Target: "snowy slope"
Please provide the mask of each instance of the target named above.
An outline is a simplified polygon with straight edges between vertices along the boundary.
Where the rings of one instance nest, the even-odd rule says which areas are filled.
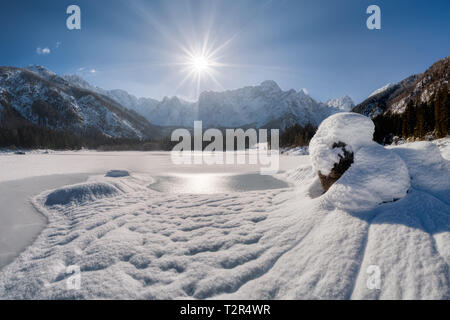
[[[436,62],[427,70],[423,74],[413,75],[405,79],[398,83],[392,85],[388,85],[376,91],[365,100],[354,108],[354,111],[373,118],[379,115],[385,114],[402,114],[405,110],[408,103],[413,103],[414,105],[423,104],[431,106],[433,101],[436,97],[437,93],[442,90],[450,92],[450,55]]]
[[[177,97],[170,98],[166,97],[161,101],[150,98],[138,98],[121,89],[107,90],[94,86],[90,84],[78,75],[66,75],[62,77],[74,85],[82,88],[91,90],[106,96],[129,109],[137,112],[144,117],[151,123],[163,126],[193,126],[193,121],[196,120],[197,112],[197,103],[185,101]]]
[[[450,163],[442,158],[438,148],[431,143],[421,142],[375,151],[362,148],[364,156],[351,167],[341,180],[324,195],[317,192],[317,176],[308,156],[294,157],[299,167],[279,176],[293,183],[293,188],[261,191],[202,195],[159,193],[146,187],[154,181],[151,176],[136,173],[120,178],[94,177],[88,182],[42,193],[34,199],[35,205],[49,218],[49,224],[33,245],[14,262],[0,271],[0,298],[87,298],[162,299],[185,298],[290,299],[449,299],[450,227]],[[408,193],[398,200],[385,203],[355,196],[355,188],[347,188],[361,180],[382,182],[400,158],[407,168],[411,183]],[[81,286],[79,290],[67,289],[71,266],[79,266],[81,271]],[[369,266],[377,266],[380,271],[381,288],[368,288],[367,283],[371,275]],[[60,199],[61,189],[68,201],[47,203],[48,199]],[[379,169],[366,159],[377,160],[386,163]],[[373,186],[366,183],[365,190],[369,192]]]
[[[40,66],[32,66],[26,69],[7,67],[0,67],[0,85],[2,94],[0,100],[3,109],[9,109],[2,114],[6,117],[16,113],[15,118],[7,118],[3,119],[8,126],[20,116],[22,123],[43,126],[49,129],[69,132],[78,134],[94,130],[107,136],[116,137],[139,138],[160,137],[159,129],[151,124],[141,116],[124,108],[114,100],[89,89],[76,86],[52,72]]]
[[[384,86],[376,90],[369,95],[369,98],[376,95],[386,91],[387,90],[394,86],[393,84],[389,83]]]

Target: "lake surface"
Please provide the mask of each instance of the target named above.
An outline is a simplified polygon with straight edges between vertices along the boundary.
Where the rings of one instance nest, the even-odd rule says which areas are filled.
[[[72,174],[70,175],[55,175],[40,177],[36,177],[13,181],[4,182],[0,183],[0,269],[11,262],[27,247],[33,243],[36,238],[47,224],[46,218],[36,210],[30,202],[30,198],[46,190],[82,182],[87,180],[88,174]]]
[[[268,175],[252,174],[244,174],[238,175],[214,173],[199,173],[197,174],[176,174],[165,176],[160,176],[156,177],[156,182],[148,186],[153,190],[166,193],[202,194],[228,193],[235,192],[240,192],[286,188],[290,187],[288,183]]]

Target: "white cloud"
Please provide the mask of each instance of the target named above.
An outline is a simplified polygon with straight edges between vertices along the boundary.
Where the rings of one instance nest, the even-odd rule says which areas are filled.
[[[36,53],[40,55],[46,55],[51,53],[51,50],[47,47],[43,48],[39,47],[36,49]]]
[[[98,71],[96,69],[92,69],[88,72],[92,73],[96,73]]]
[[[59,41],[57,41],[55,47],[58,48],[59,48],[62,43]]]

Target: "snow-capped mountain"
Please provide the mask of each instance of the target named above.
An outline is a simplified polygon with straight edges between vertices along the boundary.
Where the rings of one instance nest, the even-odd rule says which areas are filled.
[[[281,90],[275,81],[265,81],[258,86],[246,87],[240,89],[221,92],[203,92],[200,96],[198,104],[199,111],[198,118],[203,121],[205,127],[232,127],[247,126],[251,125],[257,127],[278,127],[282,129],[287,126],[297,123],[304,125],[308,123],[317,125],[329,115],[341,111],[336,108],[317,102],[313,99],[303,90],[297,91],[293,90],[285,91]]]
[[[376,90],[369,95],[369,98],[385,91],[389,89],[395,85],[393,84],[389,83],[384,86]]]
[[[346,95],[343,97],[335,99],[331,99],[326,102],[327,105],[343,111],[346,112],[351,111],[355,106],[355,105],[352,99],[347,95]]]
[[[75,85],[85,89],[91,90],[106,96],[116,101],[128,109],[136,111],[150,122],[157,125],[164,126],[184,126],[189,127],[193,126],[193,121],[196,120],[197,114],[197,108],[198,104],[194,102],[189,102],[177,97],[166,97],[161,101],[150,98],[138,98],[121,89],[107,90],[94,86],[90,84],[78,75],[65,75],[63,78]]]
[[[386,86],[376,91],[364,101],[353,109],[354,111],[373,118],[379,115],[388,114],[403,114],[408,104],[417,105],[422,104],[431,106],[438,92],[442,90],[450,93],[450,55],[432,65],[425,73],[411,76],[396,84],[392,85]]]
[[[14,122],[24,125],[35,125],[53,130],[70,132],[77,134],[92,132],[100,133],[106,136],[118,138],[141,138],[160,137],[160,129],[150,123],[144,118],[136,113],[125,108],[114,100],[101,94],[97,91],[90,90],[90,85],[79,78],[75,84],[43,67],[39,66],[33,66],[24,69],[11,67],[0,67],[0,76],[2,125],[12,126]]]
[[[324,119],[330,115],[338,112],[351,110],[354,106],[353,100],[347,96],[324,103],[318,102],[311,98],[305,89],[284,91],[273,81],[265,81],[257,86],[250,86],[238,89],[221,92],[206,91],[201,94],[197,102],[189,102],[176,97],[165,97],[162,101],[146,98],[138,98],[122,90],[104,90],[90,85],[78,76],[65,76],[65,79],[83,88],[94,90],[115,100],[127,108],[134,110],[144,116],[149,122],[162,126],[175,126],[192,127],[195,120],[202,120],[204,127],[217,127],[221,128],[245,127],[249,126],[258,127],[284,128],[297,123],[304,125],[310,123],[317,126]]]

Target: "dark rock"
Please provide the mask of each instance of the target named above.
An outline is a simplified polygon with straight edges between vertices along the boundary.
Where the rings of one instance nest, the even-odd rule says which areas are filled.
[[[354,161],[354,156],[353,152],[350,152],[345,149],[346,145],[344,142],[333,143],[333,149],[340,148],[343,152],[343,157],[341,154],[339,163],[335,163],[329,175],[323,175],[319,170],[318,174],[321,184],[325,192],[345,173]]]

